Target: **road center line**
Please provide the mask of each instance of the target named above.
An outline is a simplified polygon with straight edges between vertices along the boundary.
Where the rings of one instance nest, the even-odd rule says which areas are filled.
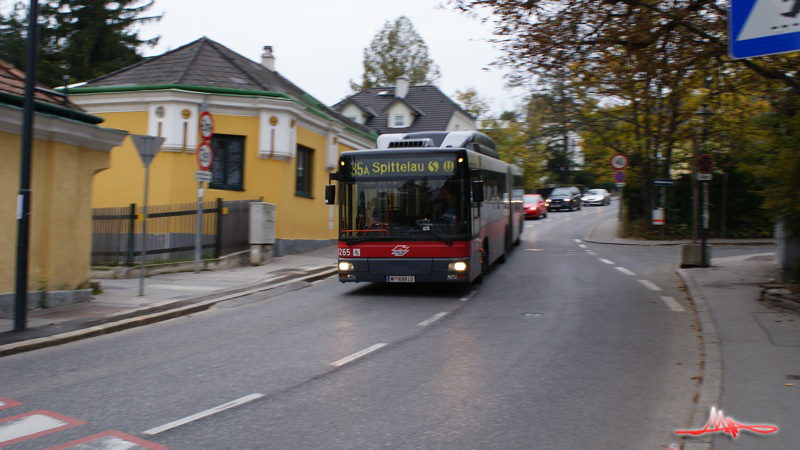
[[[588,247],[584,244],[579,244],[579,247],[584,248],[584,249]]]
[[[460,299],[460,301],[465,302],[471,299],[477,292],[478,291],[472,291]]]
[[[436,314],[430,318],[418,324],[418,326],[424,327],[429,325],[440,319],[448,314],[447,312],[441,312]]]
[[[638,281],[649,289],[655,291],[659,291],[663,290],[660,287],[648,280],[639,279]]]
[[[146,435],[155,435],[163,432],[201,419],[212,415],[247,403],[263,397],[265,395],[258,393],[254,393],[207,410],[201,412],[166,424],[143,432]]]
[[[667,305],[672,311],[679,312],[685,312],[685,310],[674,298],[667,296],[662,296],[661,298]]]
[[[625,274],[630,276],[634,276],[637,275],[633,272],[623,267],[615,267],[616,269]]]
[[[358,352],[334,362],[331,365],[339,367],[349,363],[353,361],[369,354],[382,348],[389,344],[385,343],[378,343]]]
[[[615,264],[614,262],[607,259],[601,258],[599,260],[604,263],[607,264],[611,265]]]
[[[583,242],[579,239],[574,239],[574,242],[579,243]]]

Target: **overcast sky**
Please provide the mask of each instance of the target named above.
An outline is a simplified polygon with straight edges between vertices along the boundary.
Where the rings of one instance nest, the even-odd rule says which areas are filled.
[[[501,55],[497,47],[487,41],[491,38],[491,26],[446,7],[440,8],[441,0],[225,0],[210,2],[192,0],[156,0],[152,13],[165,13],[161,22],[143,27],[140,32],[140,38],[160,37],[159,45],[144,51],[146,56],[158,55],[205,36],[252,60],[260,62],[263,46],[271,45],[276,59],[276,70],[305,91],[328,105],[334,104],[351,93],[349,86],[350,79],[360,83],[363,72],[363,51],[387,21],[392,21],[403,15],[408,17],[427,45],[430,56],[440,69],[442,76],[437,85],[448,97],[472,87],[476,89],[480,96],[489,101],[494,115],[513,109],[520,103],[521,90],[504,88],[503,70],[489,65]]]

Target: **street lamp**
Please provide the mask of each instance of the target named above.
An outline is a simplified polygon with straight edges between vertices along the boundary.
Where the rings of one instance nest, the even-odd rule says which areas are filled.
[[[701,229],[701,267],[708,267],[707,258],[707,232],[709,225],[709,189],[708,182],[710,178],[710,173],[700,179],[701,185],[701,196],[702,211],[701,220],[702,224]],[[708,123],[709,119],[713,112],[706,103],[702,106],[695,114],[701,118],[703,126],[702,131],[702,138],[701,145],[703,154],[707,154]]]

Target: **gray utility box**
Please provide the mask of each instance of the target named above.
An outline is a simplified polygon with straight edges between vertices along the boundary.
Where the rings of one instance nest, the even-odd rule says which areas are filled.
[[[262,202],[254,202],[250,204],[250,228],[249,233],[251,261],[251,265],[261,265],[270,262],[274,254],[276,205]]]

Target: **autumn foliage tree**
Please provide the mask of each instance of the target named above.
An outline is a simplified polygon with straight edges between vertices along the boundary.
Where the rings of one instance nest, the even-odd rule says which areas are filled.
[[[728,160],[730,170],[738,170],[736,152],[753,152],[754,142],[750,139],[734,141],[735,130],[729,128],[730,98],[749,96],[756,103],[765,98],[773,104],[779,96],[797,97],[800,92],[800,58],[795,54],[734,61],[727,57],[727,2],[720,0],[677,0],[666,2],[638,0],[450,0],[452,7],[465,12],[479,15],[488,12],[495,25],[496,40],[505,51],[500,63],[515,69],[518,77],[547,83],[551,88],[568,89],[581,104],[581,134],[593,136],[585,141],[627,153],[631,162],[629,182],[626,188],[626,208],[631,219],[646,228],[649,211],[657,202],[650,179],[670,175],[676,168],[686,170],[691,164],[693,139],[698,123],[695,113],[702,104],[710,105],[715,113],[710,119],[709,147]],[[792,180],[775,178],[762,190],[767,194]],[[796,110],[772,108],[771,112],[789,120]],[[788,218],[787,210],[772,205],[771,210],[777,217]],[[748,120],[755,120],[764,111],[754,107]],[[786,148],[776,143],[773,152],[786,152]],[[758,173],[758,163],[750,162],[751,173]],[[785,156],[789,161],[799,157],[794,152]],[[552,74],[564,71],[563,75],[554,80]]]

